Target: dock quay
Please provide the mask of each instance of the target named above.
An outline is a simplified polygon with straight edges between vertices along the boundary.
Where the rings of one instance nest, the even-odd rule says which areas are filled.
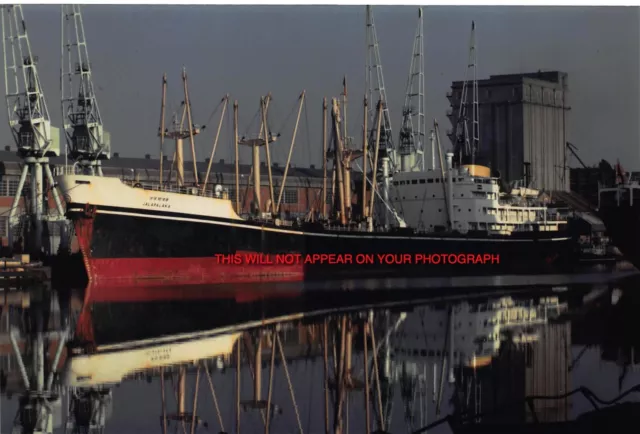
[[[15,255],[11,258],[0,258],[0,289],[5,293],[3,299],[8,296],[7,291],[12,291],[23,290],[27,288],[33,289],[37,287],[48,290],[50,289],[51,275],[51,268],[43,266],[41,262],[31,262],[28,254]]]

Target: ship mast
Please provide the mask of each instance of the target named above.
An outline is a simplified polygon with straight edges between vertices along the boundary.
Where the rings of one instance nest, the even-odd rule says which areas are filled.
[[[164,174],[164,169],[163,165],[164,161],[164,142],[166,134],[165,123],[166,92],[167,88],[167,78],[166,73],[164,75],[163,73],[162,88],[161,111],[159,131],[158,135],[160,136],[160,147],[159,170],[159,183],[161,190],[163,186]]]
[[[327,220],[327,159],[328,161],[327,152],[327,136],[326,132],[327,128],[327,101],[326,96],[323,100],[323,105],[322,109],[323,113],[322,128],[323,156],[323,176],[322,199],[322,215],[323,219]]]
[[[336,177],[339,201],[338,204],[340,222],[344,225],[348,222],[352,220],[352,212],[351,167],[354,160],[364,155],[363,149],[353,149],[349,147],[349,141],[346,135],[346,128],[342,125],[344,121],[344,110],[341,116],[340,108],[337,98],[332,98],[332,135],[333,147],[329,154],[328,158],[332,159],[334,163],[333,167],[336,173]],[[366,181],[366,172],[363,170],[363,177]],[[362,194],[367,194],[365,190]]]
[[[201,129],[192,124],[190,105],[188,98],[188,90],[186,68],[183,68],[182,74],[184,95],[183,108],[181,119],[179,125],[177,119],[177,114],[174,112],[173,121],[173,130],[166,131],[160,128],[158,135],[161,139],[161,146],[164,140],[164,137],[175,140],[175,150],[172,165],[176,165],[176,183],[179,188],[184,186],[184,166],[183,145],[184,139],[189,138],[191,143],[192,153],[194,168],[194,180],[197,186],[198,180],[194,140],[194,137],[200,133]],[[162,107],[164,112],[164,95],[166,95],[166,73],[163,77],[163,100]],[[188,121],[188,129],[184,129],[185,117]],[[161,113],[161,125],[164,124],[164,115]]]
[[[83,173],[102,176],[101,160],[108,160],[110,156],[110,135],[104,129],[102,120],[92,80],[92,71],[89,59],[80,5],[63,5],[61,9],[62,40],[61,83],[61,101],[65,134],[70,157],[78,163]]]
[[[425,142],[425,130],[426,130],[424,109],[425,93],[424,53],[423,32],[423,20],[422,9],[419,7],[418,18],[418,24],[415,35],[408,78],[405,95],[405,101],[403,107],[403,119],[399,137],[400,143],[399,151],[400,157],[400,171],[406,171],[425,170],[424,146]]]
[[[253,196],[253,201],[256,207],[259,216],[262,211],[261,194],[260,147],[265,146],[276,141],[277,137],[272,135],[269,128],[265,123],[271,98],[270,92],[266,97],[261,98],[259,113],[261,121],[259,132],[256,138],[242,138],[238,141],[238,145],[249,146],[252,150],[252,168],[254,189]],[[273,195],[271,185],[271,176],[269,176],[270,182],[270,199]]]
[[[40,255],[43,247],[43,226],[48,222],[58,222],[61,230],[59,251],[66,251],[68,247],[64,211],[49,164],[49,157],[60,156],[60,140],[59,129],[52,126],[45,98],[40,81],[36,64],[38,59],[32,53],[21,5],[4,5],[2,9],[2,30],[5,79],[5,91],[9,124],[19,155],[23,161],[23,167],[9,216],[10,232],[9,230],[10,244],[13,245],[15,236],[21,236],[23,222],[18,212],[23,191],[28,173],[30,176],[30,186],[29,205],[34,232],[31,237],[30,249],[33,254]],[[49,211],[48,189],[45,193],[43,175],[46,176],[55,204],[55,210]]]
[[[333,160],[336,173],[336,177],[339,200],[339,217],[342,225],[346,225],[347,221],[347,204],[345,191],[346,187],[344,182],[345,174],[343,168],[344,149],[340,131],[340,114],[337,100],[333,97],[332,102],[333,137],[334,138],[333,155]]]
[[[192,121],[191,106],[189,98],[188,86],[186,68],[183,67],[182,76],[186,110],[188,123],[188,135],[190,142],[192,154],[193,164],[193,174],[196,187],[199,184],[197,166],[197,161],[195,149],[195,144],[194,139],[196,134],[200,133],[200,129],[196,129]]]
[[[235,99],[233,107],[233,133],[234,141],[235,163],[235,197],[236,213],[239,214],[241,213],[240,199],[240,191],[239,154],[238,122],[238,101]]]

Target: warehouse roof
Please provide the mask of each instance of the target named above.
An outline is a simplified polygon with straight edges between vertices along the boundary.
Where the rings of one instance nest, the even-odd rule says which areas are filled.
[[[159,170],[159,159],[153,159],[148,155],[144,158],[121,157],[115,152],[109,160],[102,160],[102,168],[119,169]],[[309,167],[296,167],[292,165],[288,172],[288,176],[295,177],[322,177],[322,169],[318,169],[313,166]],[[226,163],[224,159],[211,163],[211,173],[235,173],[235,162]],[[0,151],[0,162],[20,163],[21,159],[14,151]],[[272,172],[273,176],[283,176],[285,167],[274,164],[272,168]],[[64,156],[50,158],[51,164],[62,166],[65,161]],[[209,162],[208,160],[198,162],[197,167],[199,172],[206,172]],[[240,173],[248,175],[251,171],[251,165],[245,164],[240,164]],[[184,161],[185,171],[189,171],[193,166],[192,161]],[[171,162],[165,159],[165,170],[169,170]],[[263,165],[265,172],[267,165]]]
[[[568,74],[560,71],[538,71],[538,72],[515,74],[492,75],[487,79],[482,79],[478,80],[478,87],[500,85],[517,84],[522,83],[527,80],[536,80],[543,81],[560,85],[564,84],[566,87]],[[463,86],[464,82],[462,81],[454,81],[452,84],[452,88],[458,88]]]

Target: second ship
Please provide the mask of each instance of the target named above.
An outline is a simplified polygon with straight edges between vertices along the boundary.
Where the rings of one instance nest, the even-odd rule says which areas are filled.
[[[640,268],[640,185],[637,180],[632,180],[618,162],[615,167],[615,185],[604,185],[599,188],[598,197],[598,214],[605,224],[607,231],[613,242],[623,254],[636,268]]]

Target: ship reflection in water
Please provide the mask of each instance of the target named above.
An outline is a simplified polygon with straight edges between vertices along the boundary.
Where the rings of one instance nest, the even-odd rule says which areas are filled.
[[[45,296],[3,310],[2,383],[1,432],[88,432],[92,433],[247,432],[482,432],[637,432],[637,426],[630,415],[640,409],[637,403],[640,365],[639,281],[627,281],[615,284],[574,284],[563,288],[479,288],[422,292],[410,290],[372,291],[348,284],[350,291],[305,290],[295,285],[206,287],[176,288],[119,288],[91,287],[79,293],[60,294],[55,304]],[[23,357],[11,356],[14,342]]]

